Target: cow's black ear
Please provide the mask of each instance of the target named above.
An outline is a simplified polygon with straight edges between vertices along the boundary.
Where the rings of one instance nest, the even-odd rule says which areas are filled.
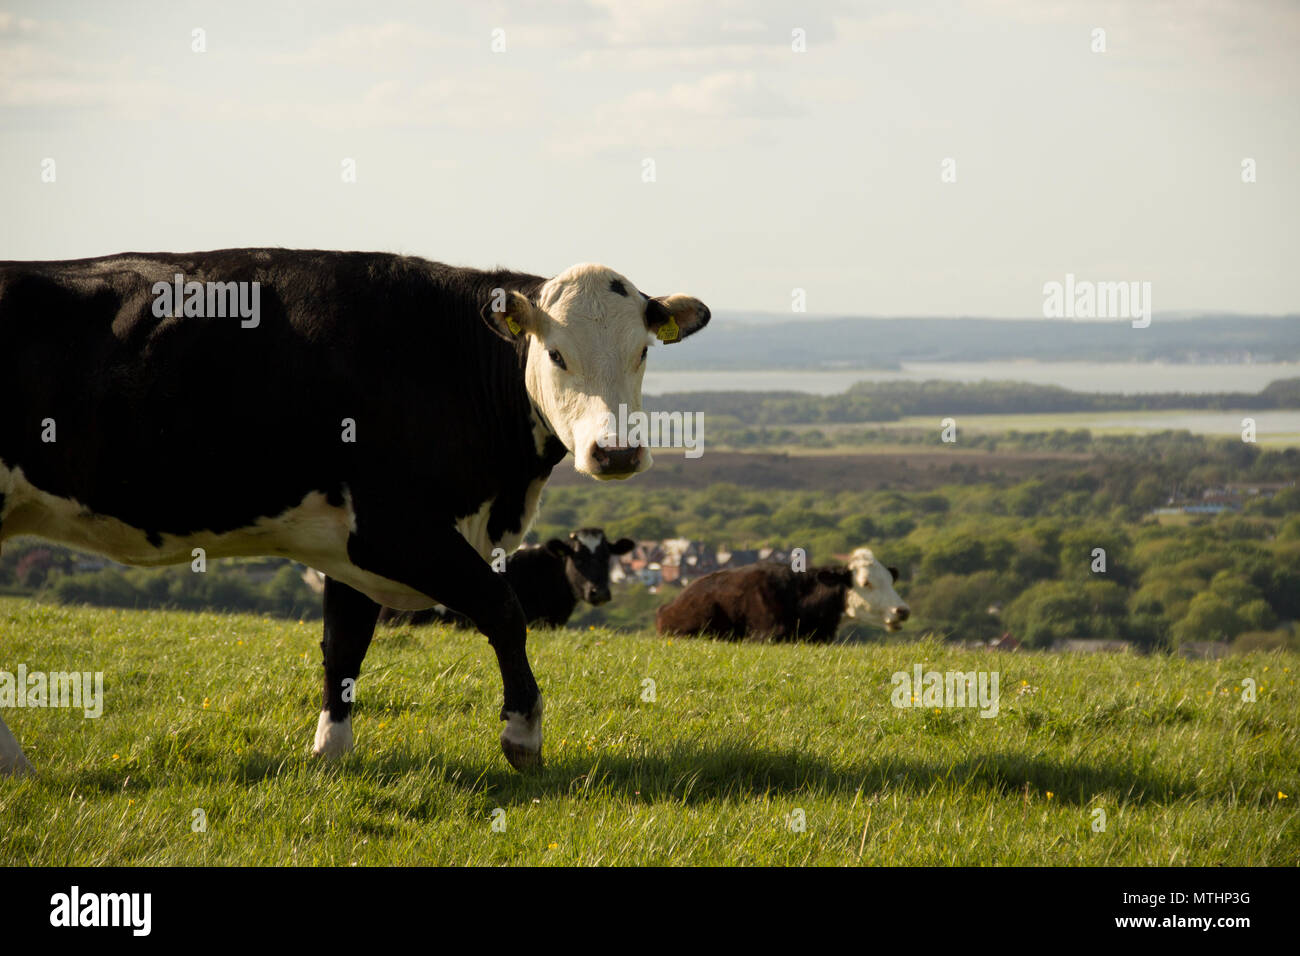
[[[628,538],[622,538],[608,545],[609,549],[612,554],[618,555],[630,552],[635,546],[635,541]]]
[[[509,341],[515,341],[527,334],[539,335],[544,314],[535,307],[527,297],[516,291],[498,288],[492,290],[487,301],[480,310],[481,317],[487,326],[497,335]]]
[[[890,573],[894,582],[898,581],[900,572],[898,568],[890,565],[887,569]]]
[[[645,322],[649,331],[666,344],[674,344],[702,329],[708,324],[711,316],[710,310],[699,300],[682,293],[648,299],[646,305]]]
[[[547,552],[557,557],[565,558],[569,557],[572,553],[567,543],[558,538],[554,538],[547,541],[543,546]]]
[[[816,571],[817,579],[820,583],[830,587],[841,586],[849,587],[851,583],[851,572],[845,568],[821,568]]]

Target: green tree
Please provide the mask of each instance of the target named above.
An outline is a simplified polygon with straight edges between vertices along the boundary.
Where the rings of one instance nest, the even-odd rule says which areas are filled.
[[[1226,601],[1214,593],[1208,591],[1197,595],[1190,603],[1186,615],[1173,626],[1172,635],[1177,645],[1189,641],[1217,641],[1230,640],[1247,628],[1246,624],[1236,610]]]
[[[1277,623],[1277,617],[1272,608],[1264,599],[1260,598],[1248,602],[1238,608],[1237,613],[1246,629],[1256,631],[1268,630]]]
[[[624,520],[623,525],[626,535],[638,540],[658,540],[674,537],[676,533],[675,523],[662,515],[641,512]]]
[[[1004,614],[1009,628],[1016,637],[1035,647],[1048,647],[1060,639],[1128,639],[1126,591],[1112,582],[1092,581],[1082,583],[1057,581],[1036,584],[1015,599]]]
[[[1013,597],[1018,589],[1014,578],[1007,574],[984,569],[971,575],[946,575],[917,585],[906,597],[914,615],[914,627],[938,631],[961,640],[986,640],[1001,634],[1006,627],[1000,617],[989,613],[990,606],[1005,603]]]

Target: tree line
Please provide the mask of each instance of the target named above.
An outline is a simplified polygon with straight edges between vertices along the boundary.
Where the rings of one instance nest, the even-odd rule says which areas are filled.
[[[645,398],[646,409],[703,411],[710,426],[761,426],[805,424],[835,424],[896,421],[909,416],[1183,410],[1300,410],[1300,378],[1275,380],[1259,393],[1170,393],[1124,394],[1075,392],[1061,387],[1017,382],[987,382],[969,383],[935,380],[920,382],[862,382],[837,395],[816,395],[799,392],[681,392]]]
[[[733,548],[802,547],[817,564],[865,545],[902,570],[901,589],[914,610],[905,637],[932,631],[957,640],[985,640],[1007,631],[1030,646],[1045,647],[1069,637],[1126,640],[1146,649],[1174,648],[1187,641],[1222,640],[1245,646],[1296,646],[1300,590],[1300,449],[1265,450],[1245,442],[1172,434],[1093,441],[1093,457],[1079,467],[1021,481],[955,471],[951,483],[928,491],[905,488],[780,490],[719,483],[696,490],[639,487],[634,494],[596,482],[548,490],[528,540],[539,542],[588,525],[641,540],[686,537]],[[74,552],[30,539],[8,543],[0,560],[0,591],[31,594],[66,603],[254,612],[303,619],[320,616],[319,598],[301,579],[302,566],[274,559],[213,561],[202,575],[185,566],[154,570],[87,566]],[[655,594],[640,585],[624,585],[611,604],[587,611],[572,623],[649,629],[655,608],[676,593],[670,586]],[[1228,483],[1238,483],[1238,508],[1218,515],[1154,516],[1172,496],[1189,501]],[[864,629],[859,636],[878,639],[883,634]]]

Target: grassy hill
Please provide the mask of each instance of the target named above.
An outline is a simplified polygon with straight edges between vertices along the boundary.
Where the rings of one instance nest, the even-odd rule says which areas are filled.
[[[511,772],[497,748],[500,685],[492,653],[482,636],[434,629],[380,631],[358,685],[357,752],[336,766],[319,764],[306,753],[319,708],[319,625],[245,616],[60,607],[0,597],[0,670],[103,670],[106,702],[98,720],[70,710],[6,710],[3,716],[38,769],[37,777],[0,780],[0,865],[29,864],[1105,864],[1292,865],[1300,855],[1297,656],[1272,652],[1203,663],[1166,657],[964,653],[933,643],[817,647],[726,644],[589,630],[533,632],[529,648],[546,700],[546,770],[526,777]],[[975,710],[893,707],[891,675],[919,664],[927,670],[999,670],[1001,695],[999,716],[982,719]],[[1245,676],[1259,683],[1256,703],[1241,700]],[[504,809],[505,832],[490,827],[494,809]],[[194,832],[195,809],[206,813],[206,831]],[[1105,831],[1093,831],[1097,808],[1106,812]],[[647,678],[655,682],[655,700],[643,701]]]

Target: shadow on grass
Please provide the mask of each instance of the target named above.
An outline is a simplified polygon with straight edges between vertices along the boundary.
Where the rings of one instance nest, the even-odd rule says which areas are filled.
[[[1201,793],[1189,780],[1118,760],[1062,761],[1010,752],[983,753],[951,763],[887,754],[859,761],[831,761],[796,750],[677,740],[660,750],[649,748],[637,754],[551,756],[543,770],[516,774],[500,755],[487,762],[404,748],[378,754],[356,753],[336,763],[307,766],[322,773],[370,778],[375,797],[388,785],[412,776],[442,782],[472,794],[490,795],[494,805],[525,804],[544,797],[621,797],[648,803],[673,801],[688,804],[786,794],[876,795],[887,792],[918,796],[937,788],[1041,801],[1050,790],[1055,803],[1084,806],[1102,795],[1126,804],[1165,803]],[[301,772],[303,758],[251,749],[239,758],[191,762],[182,773],[190,783],[254,785]],[[175,773],[143,766],[123,772],[107,770],[83,771],[68,781],[84,792],[141,791],[175,780]]]
[[[651,750],[637,755],[565,756],[550,759],[542,771],[522,774],[512,771],[502,758],[492,766],[455,758],[443,760],[399,752],[358,759],[357,767],[380,778],[424,772],[467,791],[491,795],[496,804],[526,804],[536,798],[566,796],[619,796],[649,803],[671,801],[693,804],[726,799],[747,799],[768,794],[820,793],[870,796],[888,791],[920,796],[938,786],[1006,797],[1027,796],[1040,802],[1051,790],[1054,802],[1085,806],[1103,794],[1124,803],[1166,803],[1199,793],[1189,781],[1147,768],[1136,768],[1118,761],[1066,762],[1008,752],[986,753],[953,763],[886,756],[854,763],[832,762],[799,751],[678,742],[662,751]]]

